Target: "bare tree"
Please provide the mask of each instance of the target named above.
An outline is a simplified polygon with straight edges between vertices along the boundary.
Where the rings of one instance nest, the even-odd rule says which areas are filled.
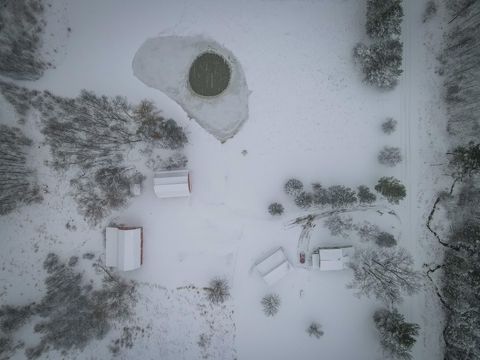
[[[21,205],[41,202],[42,198],[39,187],[36,182],[35,172],[27,166],[27,159],[29,155],[29,151],[32,141],[25,136],[19,128],[11,127],[4,125],[0,125],[0,215],[4,215],[11,212]]]
[[[118,320],[124,320],[131,316],[136,299],[135,283],[122,280],[110,272],[100,263],[96,263],[96,268],[103,276],[101,287],[94,289],[83,277],[83,273],[76,269],[74,264],[61,261],[57,255],[51,253],[46,258],[43,265],[47,275],[45,281],[46,291],[44,296],[37,304],[33,304],[22,307],[14,307],[4,304],[0,309],[0,322],[3,328],[7,328],[15,332],[20,326],[33,318],[36,322],[33,327],[34,331],[40,335],[40,341],[35,345],[26,349],[25,353],[28,359],[38,358],[51,349],[58,350],[66,354],[71,350],[83,350],[93,339],[103,339],[110,330],[112,322]]]
[[[100,168],[96,170],[92,177],[79,177],[71,181],[73,197],[77,203],[79,211],[91,225],[97,225],[114,209],[120,208],[126,205],[128,201],[132,196],[130,189],[132,184],[142,183],[145,178],[143,175],[131,168],[112,166]]]
[[[186,144],[187,138],[182,127],[178,126],[175,121],[163,118],[151,101],[143,101],[137,106],[129,104],[125,98],[119,96],[115,97],[99,96],[89,91],[82,91],[77,98],[65,98],[54,95],[47,91],[39,92],[0,81],[0,90],[25,121],[29,111],[34,110],[39,113],[43,125],[42,132],[50,148],[53,160],[50,164],[57,170],[62,171],[73,168],[78,170],[71,180],[72,191],[80,212],[90,224],[97,224],[113,209],[126,205],[129,195],[130,184],[142,182],[144,176],[125,166],[124,154],[135,146],[146,152],[153,147],[157,148],[180,149]],[[165,167],[175,167],[180,164],[186,164],[186,158],[172,155]]]
[[[470,141],[478,142],[479,133],[478,128],[478,114],[480,110],[480,88],[479,84],[480,72],[480,64],[478,60],[480,56],[480,2],[475,0],[449,0],[452,19],[445,36],[444,50],[441,58],[443,66],[441,70],[444,76],[445,99],[448,116],[448,125],[447,130],[456,142],[464,144]]]
[[[357,295],[373,296],[390,304],[396,303],[402,301],[402,292],[412,295],[419,290],[421,285],[420,278],[420,274],[412,268],[413,262],[411,255],[404,248],[399,248],[394,250],[380,249],[376,250],[372,249],[357,249],[353,258],[349,265],[352,269],[354,273],[354,279],[347,287],[357,289]]]
[[[0,15],[0,73],[13,79],[26,80],[35,80],[41,77],[44,71],[49,65],[42,58],[39,50],[41,46],[44,29],[46,24],[44,14],[44,5],[42,0],[17,0],[13,1],[2,1]]]
[[[77,98],[65,98],[54,95],[47,91],[40,92],[19,87],[12,84],[0,82],[0,88],[8,101],[12,103],[23,117],[31,109],[37,110],[40,114],[43,125],[42,131],[50,147],[54,160],[53,164],[56,169],[65,169],[76,166],[83,170],[103,166],[117,165],[122,162],[124,153],[136,143],[170,149],[180,149],[186,144],[187,139],[182,127],[178,126],[174,120],[161,117],[158,111],[151,102],[145,100],[136,106],[129,104],[125,98],[119,96],[113,97],[99,96],[90,91],[83,90]]]

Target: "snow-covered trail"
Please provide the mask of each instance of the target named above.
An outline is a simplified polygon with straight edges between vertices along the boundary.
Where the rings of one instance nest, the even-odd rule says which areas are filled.
[[[438,177],[430,165],[437,152],[441,153],[443,136],[441,124],[435,124],[435,113],[438,103],[441,86],[434,72],[436,54],[427,44],[431,45],[432,35],[429,31],[429,24],[422,23],[422,17],[427,1],[403,0],[405,16],[402,37],[404,44],[404,73],[399,86],[403,99],[404,124],[403,135],[403,144],[405,157],[403,165],[403,179],[407,188],[407,196],[402,216],[405,235],[402,242],[413,255],[417,269],[423,271],[422,266],[430,261],[432,251],[430,239],[425,234],[425,224],[430,205],[430,199],[434,198],[437,187]],[[438,308],[439,304],[432,301],[431,290],[427,286],[423,292],[408,298],[402,306],[408,321],[418,322],[422,330],[413,352],[414,359],[442,359],[441,318],[432,314],[442,310]]]

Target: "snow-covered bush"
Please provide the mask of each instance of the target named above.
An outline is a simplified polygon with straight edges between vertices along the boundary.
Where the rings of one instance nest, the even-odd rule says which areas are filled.
[[[354,58],[360,65],[365,76],[364,81],[369,84],[384,89],[391,89],[396,86],[399,77],[403,71],[401,68],[402,64],[402,58],[403,44],[397,39],[390,39],[376,42],[368,46],[360,42],[354,49]]]
[[[284,208],[282,204],[276,202],[271,204],[270,204],[268,208],[268,212],[273,216],[280,215],[282,215],[284,211]]]
[[[397,242],[394,236],[391,234],[387,232],[381,232],[376,235],[375,242],[378,246],[383,247],[391,247],[396,246]]]
[[[306,209],[310,207],[312,204],[313,200],[313,196],[312,194],[308,192],[302,191],[295,197],[294,201],[297,206],[302,209]]]
[[[378,157],[378,162],[383,165],[390,167],[394,167],[402,161],[402,157],[400,149],[401,148],[395,147],[386,146],[379,152]]]
[[[383,132],[388,135],[392,134],[396,129],[397,125],[397,121],[395,119],[391,118],[387,118],[382,124],[381,127]]]
[[[376,195],[370,191],[368,187],[364,185],[360,185],[357,189],[357,196],[360,203],[361,204],[371,204],[376,201]]]
[[[402,301],[402,292],[412,295],[420,289],[420,274],[412,268],[413,260],[410,254],[404,248],[388,249],[376,249],[357,249],[349,265],[352,269],[354,273],[354,278],[348,287],[357,289],[357,295],[373,296],[378,299],[382,300],[387,304],[392,304]]]
[[[346,238],[350,235],[347,233],[353,229],[353,221],[352,217],[338,214],[335,214],[328,217],[324,222],[325,227],[329,230],[332,236],[341,236]]]
[[[61,261],[57,255],[49,253],[44,262],[44,268],[48,274],[45,280],[46,291],[44,297],[38,302],[23,307],[4,305],[0,308],[0,322],[2,326],[9,321],[11,331],[17,330],[20,325],[33,319],[37,322],[33,327],[34,331],[39,334],[40,340],[37,345],[27,348],[25,352],[27,358],[32,359],[40,357],[50,350],[56,350],[66,354],[72,350],[82,351],[92,340],[102,340],[110,330],[112,322],[126,319],[132,315],[132,309],[136,300],[134,283],[122,280],[106,270],[101,264],[96,264],[99,270],[103,270],[104,275],[100,288],[94,290],[87,284],[83,277],[83,272],[76,270],[74,265],[70,266],[66,263]],[[12,316],[15,312],[15,320],[12,324]]]
[[[412,359],[411,350],[415,343],[420,329],[418,324],[406,322],[404,316],[399,313],[397,309],[390,310],[386,309],[379,309],[374,313],[373,318],[376,327],[379,333],[381,346],[388,356],[394,359],[405,360]]]
[[[205,288],[207,292],[207,297],[210,302],[214,304],[219,304],[225,302],[230,296],[230,287],[227,279],[223,278],[214,278],[209,282],[209,287]]]
[[[13,211],[22,205],[26,205],[41,202],[42,198],[39,187],[36,180],[35,172],[26,164],[32,141],[26,137],[20,129],[0,124],[0,215],[4,215]]]
[[[313,194],[313,204],[320,206],[324,205],[328,205],[330,203],[330,199],[329,195],[328,190],[323,187],[320,183],[314,183],[312,184]]]
[[[433,0],[429,0],[426,5],[425,8],[424,12],[422,16],[422,20],[425,24],[427,22],[436,15],[438,8],[437,10],[437,5],[435,1]]]
[[[306,330],[307,334],[311,337],[314,337],[318,339],[322,337],[324,334],[324,330],[323,332],[321,324],[315,322],[311,322],[309,326],[308,326]]]
[[[378,180],[378,182],[375,186],[375,190],[384,196],[390,203],[394,204],[398,204],[400,200],[406,197],[406,192],[405,185],[401,184],[399,180],[393,177],[383,177]]]
[[[154,158],[152,157],[147,160],[146,165],[148,168],[154,171],[168,170],[181,169],[185,169],[188,163],[188,158],[183,154],[179,152],[176,152],[166,158],[164,158],[158,155]]]
[[[44,2],[41,0],[20,0],[8,1],[1,1],[0,22],[0,74],[14,79],[23,80],[35,80],[41,77],[44,71],[49,65],[41,57],[39,53],[45,26],[44,11]]]
[[[262,298],[261,303],[264,312],[266,316],[271,317],[272,317],[277,314],[280,306],[281,302],[280,298],[278,294],[268,294]]]
[[[303,188],[303,184],[300,180],[293,178],[291,179],[290,179],[285,183],[284,188],[285,193],[291,196],[295,197],[302,192]]]
[[[386,38],[399,37],[401,33],[401,24],[403,16],[402,0],[367,0],[367,13],[366,32],[370,37],[375,39],[379,38],[383,39]]]
[[[362,241],[371,241],[376,240],[377,237],[380,232],[380,228],[376,225],[366,221],[361,225],[356,227],[358,235]]]
[[[328,195],[329,203],[331,206],[336,208],[350,206],[354,205],[357,201],[357,199],[355,191],[348,187],[341,185],[336,185],[328,187],[328,191]]]
[[[199,335],[199,341],[198,339],[197,344],[200,348],[204,349],[208,348],[211,342],[211,336],[205,333],[203,333]]]

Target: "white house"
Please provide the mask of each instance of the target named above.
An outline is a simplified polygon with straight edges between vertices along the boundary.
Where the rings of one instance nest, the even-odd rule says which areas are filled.
[[[143,262],[143,227],[106,227],[106,265],[112,267],[117,267],[119,270],[126,271],[134,270],[140,268]]]
[[[188,170],[173,170],[171,171],[164,171],[156,173],[154,177],[154,192],[158,198],[185,197],[190,195],[191,189],[190,175]]]
[[[288,274],[291,270],[291,266],[282,248],[280,247],[271,252],[267,255],[260,259],[255,265],[255,269],[263,279],[268,285],[272,285],[277,282]]]
[[[312,255],[312,268],[316,269],[320,269],[322,271],[328,271],[341,270],[345,269],[350,258],[350,255],[353,250],[353,246],[346,246],[342,247],[332,247],[320,248],[315,251]]]

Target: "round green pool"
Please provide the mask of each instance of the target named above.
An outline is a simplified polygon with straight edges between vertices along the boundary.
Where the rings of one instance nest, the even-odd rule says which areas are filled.
[[[222,93],[228,86],[231,74],[231,70],[228,61],[220,55],[212,52],[205,52],[196,58],[191,65],[189,73],[189,84],[191,89],[198,95],[207,97],[216,96]]]

